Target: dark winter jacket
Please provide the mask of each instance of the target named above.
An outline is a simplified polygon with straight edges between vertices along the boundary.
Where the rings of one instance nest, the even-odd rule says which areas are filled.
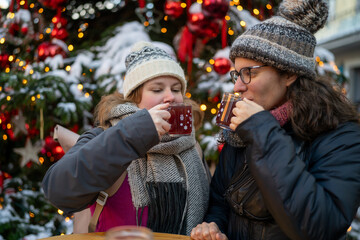
[[[159,143],[159,137],[150,115],[147,110],[141,110],[124,119],[114,126],[104,131],[100,128],[95,128],[81,135],[76,145],[70,149],[62,159],[50,167],[45,176],[42,183],[45,196],[58,208],[64,211],[65,214],[70,214],[86,208],[95,201],[100,191],[109,188],[122,174],[127,168],[132,160],[144,157],[150,148]],[[107,154],[105,155],[103,150],[105,147]]]
[[[252,116],[237,127],[236,132],[247,145],[243,148],[235,148],[226,143],[221,153],[220,161],[211,183],[211,193],[209,210],[205,220],[209,222],[215,222],[230,240],[285,239],[345,239],[346,231],[350,225],[355,215],[360,202],[360,127],[355,123],[347,123],[339,125],[337,129],[323,134],[310,143],[299,141],[293,135],[289,123],[282,128],[273,116],[267,111],[262,111]]]

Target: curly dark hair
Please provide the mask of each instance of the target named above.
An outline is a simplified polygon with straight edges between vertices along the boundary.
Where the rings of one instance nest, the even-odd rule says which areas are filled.
[[[339,91],[334,88],[325,78],[319,77],[315,80],[302,77],[298,77],[294,83],[290,85],[287,94],[287,98],[291,101],[293,106],[292,113],[290,116],[291,123],[296,136],[306,141],[311,141],[324,132],[335,129],[339,124],[350,121],[353,122],[359,122],[359,116],[355,108],[345,96]]]

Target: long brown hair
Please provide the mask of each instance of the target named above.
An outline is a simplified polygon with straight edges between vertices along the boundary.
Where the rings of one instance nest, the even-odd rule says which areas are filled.
[[[293,106],[292,113],[290,116],[291,123],[294,131],[297,136],[304,140],[311,141],[322,133],[336,128],[339,124],[350,121],[353,122],[359,122],[359,117],[355,108],[343,94],[339,91],[335,90],[331,84],[323,78],[318,77],[318,78],[314,80],[303,77],[299,77],[294,83],[290,85],[287,94],[287,98],[291,100]]]
[[[100,101],[96,106],[94,112],[94,125],[101,128],[106,129],[110,127],[111,125],[109,121],[108,122],[110,114],[111,110],[111,109],[120,104],[123,104],[127,102],[132,102],[137,104],[141,102],[141,94],[142,86],[141,86],[136,89],[129,95],[127,99],[124,98],[124,95],[118,92],[114,92],[113,94],[102,96]]]

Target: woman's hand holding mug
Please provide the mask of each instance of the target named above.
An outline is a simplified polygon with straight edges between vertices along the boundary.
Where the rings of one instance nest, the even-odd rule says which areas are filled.
[[[170,130],[171,125],[168,123],[168,119],[169,119],[171,115],[170,114],[167,110],[169,106],[169,103],[164,103],[155,106],[149,110],[149,113],[154,123],[159,136],[159,138]]]
[[[253,115],[259,112],[264,110],[264,108],[258,104],[246,98],[245,97],[242,101],[238,101],[232,111],[234,115],[231,119],[230,127],[231,131],[232,129],[234,132],[238,125],[239,125]]]

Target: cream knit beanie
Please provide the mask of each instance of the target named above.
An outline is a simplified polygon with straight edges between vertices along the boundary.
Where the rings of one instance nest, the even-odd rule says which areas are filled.
[[[185,95],[186,87],[186,82],[184,72],[178,63],[167,53],[163,50],[159,48],[148,42],[141,41],[134,44],[132,48],[131,53],[127,56],[125,61],[126,69],[126,73],[124,82],[123,87],[123,92],[125,99],[130,95],[132,91],[147,81],[159,76],[171,76],[177,78],[180,82],[182,86],[182,91]]]

